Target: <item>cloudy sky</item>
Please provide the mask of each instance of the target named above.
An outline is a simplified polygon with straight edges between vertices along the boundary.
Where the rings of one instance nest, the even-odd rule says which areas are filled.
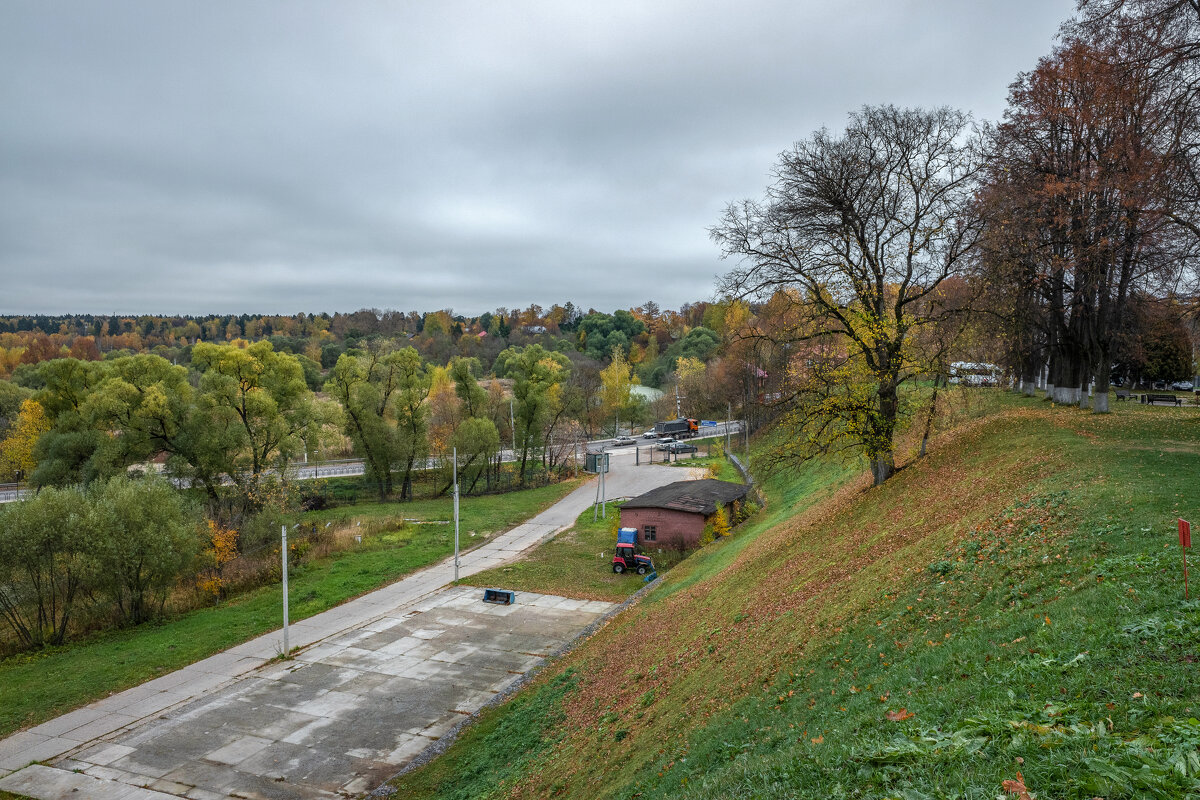
[[[228,313],[451,308],[460,313],[568,301],[609,311],[654,300],[665,308],[712,297],[715,276],[727,269],[705,232],[729,201],[761,194],[776,154],[819,127],[841,128],[849,111],[865,104],[954,105],[986,120],[1000,117],[1008,83],[1050,49],[1057,25],[1072,12],[1072,0],[811,0],[535,2],[363,1],[44,2],[13,0],[0,8],[0,313]]]

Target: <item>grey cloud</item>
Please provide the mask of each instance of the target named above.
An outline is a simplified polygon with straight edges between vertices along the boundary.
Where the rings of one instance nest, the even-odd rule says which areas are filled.
[[[144,2],[7,3],[0,10],[0,100],[7,112],[0,139],[0,312],[275,312],[351,310],[362,307],[485,309],[566,301],[612,310],[654,299],[666,307],[708,297],[722,265],[705,232],[726,201],[760,194],[776,154],[821,125],[837,129],[862,103],[951,104],[992,119],[1002,112],[1007,83],[1049,49],[1057,23],[1072,12],[1072,0],[1003,2],[626,2],[600,3]]]

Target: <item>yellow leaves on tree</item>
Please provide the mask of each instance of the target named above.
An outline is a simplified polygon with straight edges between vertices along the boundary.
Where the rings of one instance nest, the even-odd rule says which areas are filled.
[[[461,416],[461,402],[455,392],[455,385],[447,369],[443,367],[434,367],[431,371],[431,386],[428,400],[430,416],[429,421],[429,434],[431,450],[436,453],[448,453],[452,445],[452,440]]]
[[[50,425],[43,408],[38,402],[27,399],[21,403],[19,414],[8,435],[0,444],[0,480],[9,481],[28,477],[35,467],[34,449],[37,441],[43,433],[49,430]]]
[[[728,516],[724,506],[718,506],[716,511],[711,520],[714,537],[717,538],[728,536],[730,530],[730,526]]]
[[[201,555],[208,565],[197,581],[197,585],[201,592],[211,595],[215,601],[220,598],[225,584],[222,572],[223,566],[237,557],[237,531],[224,528],[209,519],[207,523],[207,536],[209,543]]]
[[[611,363],[600,371],[602,412],[605,418],[611,417],[623,411],[630,403],[632,384],[631,368],[620,347],[614,347],[612,353],[613,357]]]

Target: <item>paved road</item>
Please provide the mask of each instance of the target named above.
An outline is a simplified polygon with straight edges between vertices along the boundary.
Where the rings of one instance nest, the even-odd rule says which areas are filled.
[[[309,480],[333,477],[360,476],[365,472],[362,460],[349,459],[345,460],[309,464],[299,463],[288,466],[288,472],[294,480]],[[729,423],[719,422],[712,426],[701,427],[696,439],[705,439],[725,437],[727,424],[731,434],[737,434],[740,430],[740,423],[736,422]],[[14,502],[29,495],[31,490],[15,484],[0,485],[0,504]],[[612,449],[615,453],[622,448],[613,448],[613,439],[601,439],[585,443],[584,449]],[[504,450],[501,454],[502,461],[511,462],[516,460],[511,450]],[[638,446],[643,448],[653,446],[655,440],[644,440],[639,437]],[[426,464],[426,469],[436,466],[435,459],[429,459]]]
[[[487,610],[469,591],[444,589],[454,576],[451,558],[381,589],[291,626],[291,644],[307,649],[286,665],[271,661],[282,645],[280,632],[269,634],[0,741],[0,788],[47,800],[84,797],[99,800],[144,800],[186,797],[196,800],[230,800],[234,797],[320,799],[363,790],[411,759],[452,720],[474,710],[526,670],[555,644],[576,634],[608,605],[534,595],[510,617]],[[593,480],[532,519],[460,556],[460,575],[467,576],[514,559],[570,524],[591,505],[596,492]],[[607,481],[609,497],[634,495],[690,476],[691,470],[658,465],[633,468],[632,453],[615,455]],[[27,766],[33,761],[49,762],[52,766]]]

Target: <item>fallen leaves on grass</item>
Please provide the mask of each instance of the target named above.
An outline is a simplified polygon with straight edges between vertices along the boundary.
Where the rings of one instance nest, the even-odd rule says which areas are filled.
[[[1018,771],[1016,780],[1007,779],[1002,782],[1002,788],[1006,793],[1018,795],[1017,800],[1033,800],[1024,782],[1022,773]]]
[[[902,708],[896,711],[888,711],[885,715],[888,720],[896,722],[906,720],[916,715],[914,713],[909,711],[906,708]]]

